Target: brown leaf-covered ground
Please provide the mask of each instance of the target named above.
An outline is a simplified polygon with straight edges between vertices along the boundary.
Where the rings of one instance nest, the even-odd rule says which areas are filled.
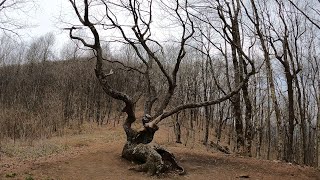
[[[171,143],[167,141],[167,131],[159,131],[155,140],[157,142],[164,145],[175,154],[181,165],[185,167],[187,173],[182,176],[175,174],[169,174],[151,177],[147,174],[128,170],[133,164],[121,158],[120,155],[124,141],[123,133],[120,128],[96,128],[91,132],[86,132],[81,134],[58,137],[28,145],[16,145],[12,147],[3,147],[0,164],[0,179],[42,179],[47,180],[51,179],[60,180],[81,180],[128,179],[193,179],[197,180],[222,179],[261,179],[272,180],[276,179],[283,180],[290,180],[295,179],[299,180],[308,179],[320,180],[320,171],[310,167],[305,167],[279,162],[240,157],[233,155],[227,155],[217,152],[211,152],[197,145],[192,149],[179,144]],[[9,150],[15,151],[10,153]]]

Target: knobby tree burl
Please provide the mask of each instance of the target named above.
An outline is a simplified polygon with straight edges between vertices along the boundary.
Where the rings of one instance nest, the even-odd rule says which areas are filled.
[[[93,37],[93,42],[89,42],[83,37],[74,35],[79,26],[72,26],[69,30],[70,39],[81,41],[83,45],[94,50],[96,60],[95,73],[105,93],[115,99],[122,101],[125,105],[122,111],[127,115],[126,119],[123,126],[127,139],[122,152],[122,157],[128,160],[140,163],[132,169],[147,172],[151,174],[157,174],[169,171],[175,171],[184,172],[183,168],[178,165],[172,153],[157,145],[151,145],[155,132],[159,129],[158,124],[164,119],[184,109],[201,107],[213,105],[229,99],[240,91],[244,85],[255,72],[254,67],[252,63],[247,63],[252,65],[251,70],[235,88],[219,99],[183,104],[173,107],[168,106],[174,94],[178,83],[177,78],[181,63],[186,55],[186,48],[187,44],[195,34],[196,29],[190,11],[190,7],[187,1],[183,1],[175,0],[171,2],[155,1],[151,0],[145,1],[134,0],[120,1],[113,1],[99,0],[93,1],[83,0],[82,2],[74,0],[69,0],[72,7],[82,26],[88,29],[91,33]],[[130,45],[134,50],[142,64],[141,68],[131,67],[120,62],[116,62],[125,68],[131,71],[135,71],[143,76],[145,81],[144,108],[144,114],[141,121],[143,129],[133,129],[132,124],[137,120],[135,112],[135,104],[133,97],[112,87],[108,79],[112,76],[113,72],[106,72],[106,62],[111,61],[108,57],[103,57],[103,49],[101,45],[101,35],[98,30],[116,29],[122,37],[120,41]],[[160,5],[157,9],[161,9],[169,15],[171,20],[176,20],[175,24],[179,30],[178,50],[172,64],[168,65],[161,55],[162,45],[157,41],[151,38],[151,29],[154,20],[153,13],[154,7]],[[157,68],[166,81],[166,89],[164,95],[159,93],[152,81],[154,68]],[[116,10],[124,15],[130,15],[128,22],[124,25],[116,14]],[[104,14],[101,19],[96,18],[94,9],[97,10],[97,6],[102,7],[98,10],[100,15],[102,10]],[[132,23],[129,30],[127,24]],[[241,48],[235,44],[234,44],[235,48]],[[244,52],[239,49],[240,54]]]

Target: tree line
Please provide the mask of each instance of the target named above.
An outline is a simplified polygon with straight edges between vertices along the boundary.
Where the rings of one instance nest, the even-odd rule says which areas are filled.
[[[313,166],[319,166],[320,145],[320,110],[319,29],[317,25],[319,12],[319,1],[301,2],[288,0],[238,1],[179,1],[161,2],[131,0],[127,2],[111,3],[99,0],[94,3],[70,1],[80,22],[93,36],[93,44],[87,43],[88,39],[74,32],[84,30],[75,25],[68,30],[76,46],[66,45],[60,54],[64,57],[57,57],[51,48],[53,43],[47,36],[33,42],[18,51],[8,39],[2,41],[9,44],[0,48],[1,68],[1,88],[2,124],[2,136],[13,138],[27,137],[29,125],[43,132],[42,136],[62,128],[72,119],[81,124],[85,121],[105,122],[116,110],[121,114],[126,113],[128,117],[124,121],[124,127],[129,139],[132,134],[140,133],[132,130],[130,125],[136,121],[135,111],[143,111],[145,121],[141,116],[145,129],[150,130],[143,141],[153,136],[157,124],[170,116],[177,143],[186,143],[197,132],[203,145],[209,145],[211,141],[215,143],[226,143],[232,151],[259,158],[283,160]],[[152,2],[156,4],[172,18],[173,27],[167,24],[166,29],[180,28],[178,41],[165,42],[151,38],[153,27],[154,15]],[[107,45],[102,43],[99,25],[103,27],[109,26],[121,33],[123,45],[118,46],[120,39],[111,40]],[[98,5],[107,8],[103,17],[109,24],[93,23],[89,16],[90,9]],[[127,22],[117,19],[116,12],[127,11],[133,19]],[[85,54],[79,47],[93,49]],[[26,123],[28,119],[38,123]],[[132,29],[125,29],[131,23]]]

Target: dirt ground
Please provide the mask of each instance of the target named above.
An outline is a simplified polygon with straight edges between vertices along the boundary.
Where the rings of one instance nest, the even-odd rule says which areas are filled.
[[[298,180],[309,179],[320,180],[320,171],[310,167],[305,167],[279,162],[240,157],[233,155],[227,155],[217,152],[210,152],[205,149],[197,148],[191,149],[179,144],[169,143],[162,143],[175,154],[179,162],[186,169],[186,174],[181,176],[176,174],[169,174],[158,176],[149,176],[148,174],[127,170],[134,165],[120,157],[124,138],[118,130],[110,130],[110,129],[104,133],[95,133],[88,136],[79,135],[79,138],[67,138],[63,143],[68,144],[68,148],[63,151],[35,158],[7,157],[3,155],[0,164],[0,179],[13,179],[30,180],[34,179],[53,180],[93,180],[118,179],[129,180],[154,179],[185,179],[206,180],[213,179],[222,180],[241,179],[290,180]],[[53,143],[60,143],[63,141],[60,140]],[[157,138],[161,140],[161,135]]]

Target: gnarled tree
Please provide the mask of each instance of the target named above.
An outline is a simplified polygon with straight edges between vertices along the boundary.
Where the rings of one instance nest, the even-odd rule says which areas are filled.
[[[185,171],[177,163],[173,155],[162,147],[150,145],[156,131],[159,129],[158,124],[164,119],[185,109],[203,107],[217,104],[229,99],[239,92],[248,81],[250,76],[254,74],[255,70],[252,62],[246,63],[251,66],[250,70],[237,85],[234,89],[228,92],[222,97],[201,102],[197,102],[182,104],[172,107],[169,106],[170,101],[174,95],[178,83],[177,79],[181,63],[184,59],[186,52],[185,46],[195,33],[195,29],[193,21],[190,15],[190,9],[188,1],[183,1],[175,0],[171,2],[155,1],[151,0],[145,1],[133,0],[121,1],[111,1],[101,0],[91,1],[85,0],[81,3],[75,0],[69,0],[72,7],[82,26],[89,30],[93,37],[93,42],[75,34],[79,26],[74,26],[69,29],[71,39],[81,41],[85,46],[94,50],[96,61],[95,73],[105,93],[115,99],[122,101],[125,105],[122,111],[127,114],[123,127],[126,133],[127,139],[122,152],[122,156],[128,160],[143,163],[133,169],[140,171],[145,171],[151,174],[157,174],[172,170]],[[104,30],[115,29],[122,36],[115,41],[120,41],[130,45],[134,50],[141,63],[139,68],[127,65],[120,62],[115,62],[122,65],[125,70],[138,72],[144,79],[145,90],[144,99],[144,114],[141,122],[143,126],[141,129],[135,129],[131,126],[137,119],[135,112],[135,99],[128,93],[123,92],[112,87],[108,80],[114,71],[106,72],[106,62],[112,61],[107,57],[103,57],[103,49],[101,45],[102,38],[99,27]],[[169,16],[166,18],[175,21],[177,37],[179,37],[177,45],[177,52],[173,59],[166,59],[162,53],[163,49],[160,41],[151,38],[153,25],[154,21],[161,21],[158,19],[154,19],[154,8]],[[159,72],[166,82],[164,94],[160,94],[155,85],[153,79],[155,68]],[[236,44],[233,45],[241,55],[243,53],[242,49]],[[99,19],[93,12],[103,12],[103,16]],[[120,19],[118,12],[128,17]]]

